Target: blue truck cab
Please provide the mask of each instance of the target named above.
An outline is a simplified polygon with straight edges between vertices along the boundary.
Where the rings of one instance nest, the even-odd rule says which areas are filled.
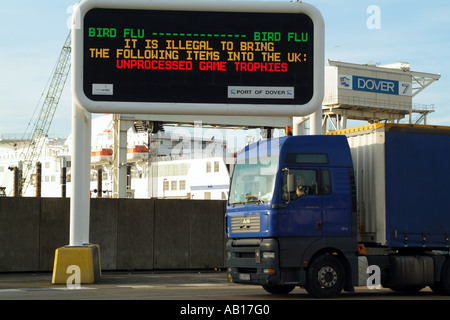
[[[297,285],[303,286],[314,296],[333,296],[344,288],[352,289],[351,275],[349,265],[357,258],[358,244],[356,238],[356,218],[352,159],[346,136],[336,136],[293,136],[261,141],[246,147],[243,151],[238,154],[231,185],[226,218],[228,280],[236,283],[261,284],[266,291],[273,293],[288,293]],[[308,281],[308,277],[321,277],[322,281]],[[314,275],[307,275],[308,271]]]

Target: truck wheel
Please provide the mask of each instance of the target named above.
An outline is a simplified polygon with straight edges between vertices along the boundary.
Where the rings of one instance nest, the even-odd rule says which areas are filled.
[[[319,257],[312,262],[307,271],[307,275],[305,288],[310,295],[317,298],[331,298],[340,294],[345,284],[345,270],[343,265],[337,257],[328,255],[324,255]]]
[[[450,295],[450,258],[447,258],[442,268],[441,273],[441,278],[439,282],[435,282],[431,287],[432,291],[438,294],[443,295]]]
[[[269,293],[274,294],[279,294],[281,295],[288,294],[296,287],[293,285],[262,285],[263,289]]]

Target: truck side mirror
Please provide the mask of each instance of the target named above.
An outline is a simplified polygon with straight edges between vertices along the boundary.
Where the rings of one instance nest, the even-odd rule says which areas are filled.
[[[287,168],[283,168],[285,169],[282,169],[284,177],[283,178],[284,183],[285,183],[282,187],[283,190],[282,195],[282,200],[287,202],[285,204],[289,203],[291,201],[290,196],[291,192],[295,192],[295,178],[294,174],[291,174],[289,169]]]
[[[288,170],[287,181],[287,191],[290,193],[295,191],[295,179],[294,174],[291,174]]]

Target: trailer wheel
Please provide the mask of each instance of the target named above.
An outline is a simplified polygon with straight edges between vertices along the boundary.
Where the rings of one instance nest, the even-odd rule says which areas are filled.
[[[307,276],[305,288],[310,295],[317,298],[331,298],[340,294],[345,284],[345,269],[342,263],[337,257],[328,255],[323,255],[314,260],[310,265],[307,271]]]
[[[441,278],[439,282],[435,282],[431,287],[432,291],[438,294],[443,295],[450,295],[450,258],[447,258],[442,268],[441,273]]]
[[[263,289],[269,293],[273,294],[277,294],[282,295],[288,294],[296,287],[293,285],[262,285]]]

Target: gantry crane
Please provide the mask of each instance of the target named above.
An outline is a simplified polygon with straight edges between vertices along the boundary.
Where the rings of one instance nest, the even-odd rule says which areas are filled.
[[[22,186],[20,194],[24,194],[31,181],[31,175],[42,152],[48,132],[56,110],[68,76],[71,66],[71,32],[69,32],[62,49],[54,69],[50,83],[44,100],[38,116],[33,126],[29,145],[25,153],[19,158],[23,159]]]

